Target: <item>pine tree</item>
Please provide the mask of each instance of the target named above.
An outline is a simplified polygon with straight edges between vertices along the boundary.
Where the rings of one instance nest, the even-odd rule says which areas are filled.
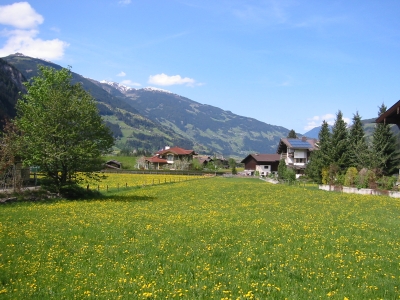
[[[390,175],[395,173],[399,167],[400,161],[399,157],[399,153],[396,149],[396,138],[392,132],[389,124],[377,123],[373,134],[372,147],[372,154],[371,167],[376,170],[377,174],[381,173],[384,175]],[[379,108],[379,116],[386,112],[387,108],[383,103]]]
[[[328,168],[331,163],[330,153],[331,149],[331,135],[328,123],[324,120],[321,127],[319,134],[318,150],[313,151],[310,156],[310,160],[307,166],[305,171],[306,175],[315,181],[321,183],[322,181],[322,172],[323,168]]]
[[[349,133],[349,166],[355,167],[360,170],[369,166],[369,162],[370,152],[367,144],[365,139],[365,135],[361,120],[361,116],[357,113],[353,117],[353,123]]]
[[[332,140],[332,136],[328,123],[324,120],[320,131],[318,137],[319,139],[318,146],[321,162],[321,168],[323,167],[327,167],[332,163],[331,156]]]
[[[287,138],[292,138],[297,139],[297,135],[295,131],[293,129],[289,131]]]
[[[348,149],[349,151],[348,136],[347,125],[343,118],[342,112],[339,110],[332,130],[331,147],[330,156],[332,164],[337,165],[341,171],[346,170],[349,166],[349,156]]]

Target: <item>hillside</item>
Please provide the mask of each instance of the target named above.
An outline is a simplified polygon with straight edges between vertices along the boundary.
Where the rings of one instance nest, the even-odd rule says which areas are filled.
[[[85,90],[89,91],[97,101],[100,113],[114,133],[117,138],[117,144],[118,148],[143,149],[153,151],[167,145],[177,145],[184,148],[192,148],[198,152],[203,153],[242,157],[252,152],[267,153],[274,153],[280,138],[287,136],[289,130],[283,127],[267,124],[252,118],[237,115],[216,107],[199,103],[184,97],[162,90],[151,88],[137,89],[127,88],[114,83],[101,82],[87,78],[72,72],[74,82],[80,82]],[[21,55],[22,54],[9,55],[3,59],[20,71],[27,80],[38,74],[38,64],[60,69],[60,66],[50,62]]]
[[[121,99],[114,96],[103,88],[98,86],[97,82],[72,72],[72,83],[80,82],[85,90],[87,90],[97,100],[99,111],[101,115],[107,124],[112,130],[116,138],[116,144],[118,148],[142,149],[151,151],[156,150],[166,145],[178,144],[191,149],[194,145],[191,141],[151,120],[142,115],[131,105]],[[38,75],[38,65],[48,66],[57,69],[61,69],[62,67],[53,63],[17,54],[8,56],[3,59],[20,71],[27,80]]]
[[[3,120],[7,118],[11,119],[15,117],[16,113],[15,105],[19,96],[19,92],[26,90],[22,83],[26,80],[24,76],[13,66],[2,59],[0,59],[0,119]],[[0,124],[0,127],[4,125]]]
[[[251,118],[240,116],[213,106],[202,104],[176,94],[156,89],[146,88],[144,89],[129,89],[123,92],[125,96],[134,107],[142,114],[152,120],[159,123],[168,128],[190,139],[196,143],[207,147],[210,151],[227,155],[233,155],[242,156],[252,152],[267,153],[274,153],[280,138],[287,136],[289,130],[283,127],[279,126],[270,125]]]

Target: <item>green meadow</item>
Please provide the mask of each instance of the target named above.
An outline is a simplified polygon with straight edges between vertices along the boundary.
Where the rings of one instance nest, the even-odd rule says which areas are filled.
[[[279,299],[400,299],[400,201],[386,196],[367,196],[320,191],[314,188],[269,184],[257,179],[223,178],[203,178],[162,184],[128,187],[119,191],[105,192],[98,199],[73,201],[53,200],[38,203],[24,202],[0,205],[0,299]]]

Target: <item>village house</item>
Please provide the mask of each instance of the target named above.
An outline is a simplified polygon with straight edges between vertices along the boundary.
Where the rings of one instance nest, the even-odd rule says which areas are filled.
[[[281,156],[280,154],[250,154],[240,162],[244,164],[245,174],[248,175],[255,175],[256,171],[261,176],[267,176],[272,173],[277,173],[279,163]]]
[[[396,124],[400,129],[400,100],[397,102],[384,113],[379,116],[376,120],[375,122],[377,123],[392,124]]]
[[[191,162],[196,154],[194,150],[188,150],[178,147],[170,147],[168,146],[163,149],[155,153],[153,157],[145,158],[145,169],[161,169],[165,168],[172,169],[188,169]]]
[[[307,164],[308,164],[311,152],[317,149],[316,145],[317,141],[316,139],[309,139],[305,137],[300,138],[302,139],[288,138],[281,138],[281,139],[278,145],[277,152],[280,156],[280,159],[284,159],[287,167],[294,170],[297,178],[304,174],[305,169]]]

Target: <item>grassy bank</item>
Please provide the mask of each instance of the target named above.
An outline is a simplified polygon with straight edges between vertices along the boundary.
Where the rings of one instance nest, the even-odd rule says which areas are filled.
[[[172,298],[195,299],[372,299],[398,299],[400,295],[400,236],[399,229],[400,201],[382,196],[366,196],[332,193],[295,187],[269,184],[256,179],[211,178],[203,180],[194,180],[129,189],[123,192],[107,192],[102,199],[87,201],[61,201],[41,203],[17,203],[0,206],[0,299],[63,299],[97,297],[104,299],[151,299]]]

